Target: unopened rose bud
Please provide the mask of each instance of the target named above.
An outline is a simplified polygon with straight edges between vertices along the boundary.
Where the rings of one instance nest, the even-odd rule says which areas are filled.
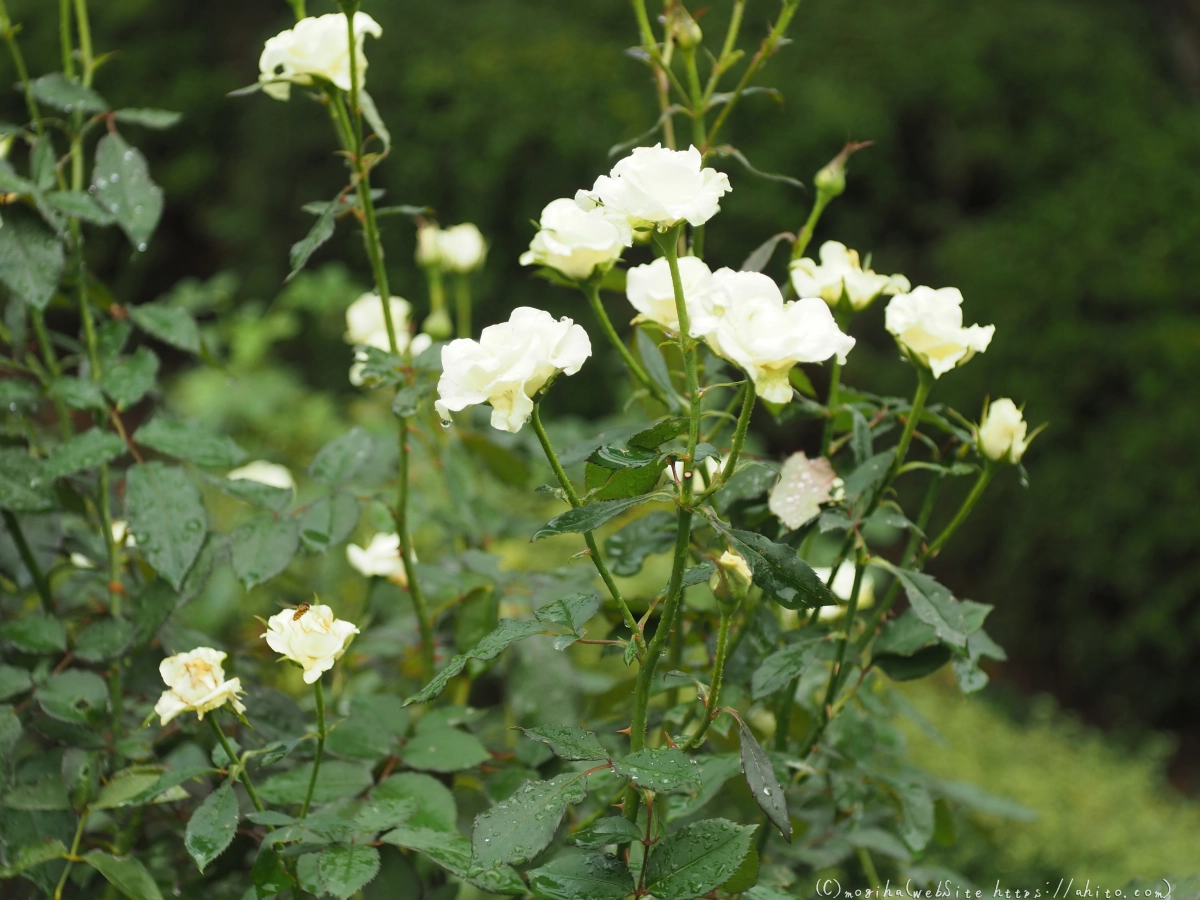
[[[441,265],[442,261],[440,240],[441,230],[436,223],[426,223],[419,226],[417,233],[417,245],[415,255],[417,263],[424,268]]]
[[[443,309],[435,309],[424,321],[421,329],[435,340],[449,339],[453,332],[453,325],[448,313]]]
[[[679,3],[674,3],[667,15],[667,27],[676,44],[684,51],[691,51],[701,44],[703,39],[703,34],[701,29],[686,9]]]
[[[710,580],[710,587],[723,610],[731,611],[744,601],[752,584],[752,574],[744,558],[735,552],[725,551],[717,561],[717,570]]]
[[[1015,464],[1019,463],[1032,438],[1027,436],[1027,425],[1020,410],[1010,398],[1001,398],[989,404],[983,420],[977,430],[977,448],[982,455],[991,461]]]
[[[836,157],[814,175],[814,183],[819,193],[828,201],[840,195],[844,192],[846,184],[846,164],[850,155],[859,150],[871,145],[871,142],[848,143]]]

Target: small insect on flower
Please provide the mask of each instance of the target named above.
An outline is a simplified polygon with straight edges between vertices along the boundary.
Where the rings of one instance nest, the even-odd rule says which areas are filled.
[[[306,602],[301,602],[295,609],[293,617],[293,621],[298,621],[307,613],[310,608],[310,604]]]

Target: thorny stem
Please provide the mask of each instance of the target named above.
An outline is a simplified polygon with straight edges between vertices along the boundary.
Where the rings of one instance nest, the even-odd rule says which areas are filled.
[[[212,729],[224,751],[231,766],[237,766],[239,770],[239,776],[256,810],[261,812],[265,808],[252,782],[245,765],[241,763],[216,719],[216,709],[210,715],[208,720]]]
[[[78,858],[78,852],[83,832],[90,813],[86,809],[79,817],[69,853],[62,872],[57,883],[53,896],[53,900],[60,900],[74,861]]]
[[[625,625],[630,629],[640,657],[646,652],[646,646],[641,629],[622,595],[600,553],[592,532],[588,531],[583,533],[589,556],[621,613]],[[583,505],[568,475],[562,466],[546,432],[540,416],[540,402],[534,402],[531,422],[545,455],[566,495],[572,507],[577,508]]]
[[[588,300],[603,330],[611,343],[618,352],[633,375],[654,397],[665,405],[669,405],[662,389],[652,381],[642,365],[638,361],[617,333],[603,305],[599,292],[599,286],[595,281],[589,280],[579,284]]]
[[[33,94],[27,67],[22,52],[16,39],[16,30],[10,19],[5,0],[0,0],[0,26],[14,63],[23,90],[28,111],[35,127],[36,132],[40,136],[44,130],[39,106]]]
[[[44,574],[38,564],[26,539],[16,516],[8,510],[2,510],[2,515],[5,526],[17,547],[18,552],[32,579],[41,600],[44,611],[48,614],[53,615],[54,607],[50,586]]]
[[[697,730],[683,746],[684,750],[694,749],[700,745],[707,730],[717,713],[723,677],[723,672],[728,651],[728,639],[732,610],[727,611],[723,606],[720,613],[717,644],[704,716]]]
[[[303,819],[307,816],[315,788],[324,751],[326,735],[326,724],[324,696],[321,678],[319,676],[314,684],[318,729],[317,745],[312,772],[299,818]]]
[[[918,567],[923,567],[925,563],[939,552],[971,513],[975,505],[986,489],[997,468],[997,464],[988,459],[976,482],[953,518],[942,531],[924,551],[917,560]]]

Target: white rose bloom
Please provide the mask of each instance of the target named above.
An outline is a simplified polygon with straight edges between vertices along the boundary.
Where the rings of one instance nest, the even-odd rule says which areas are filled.
[[[841,363],[856,341],[839,330],[828,306],[816,297],[785,302],[775,281],[760,273],[734,271],[725,267],[712,275],[715,327],[706,337],[714,351],[742,368],[754,383],[757,393],[765,400],[777,403],[789,403],[793,394],[787,375],[798,362],[819,362],[836,355]]]
[[[855,574],[855,566],[848,564],[842,564],[831,586],[831,591],[842,604],[848,604],[852,593]],[[874,606],[874,582],[870,572],[864,572],[857,606],[860,611]],[[848,609],[845,605],[821,607],[817,617],[821,621],[834,621],[844,616]],[[828,582],[831,571],[829,567],[813,567],[815,573],[822,582]]]
[[[731,190],[727,175],[712,168],[703,168],[701,153],[693,146],[685,151],[674,151],[655,144],[653,148],[639,147],[615,165],[608,176],[599,176],[590,192],[580,190],[575,200],[585,210],[600,205],[627,218],[632,227],[652,227],[665,230],[685,220],[694,226],[702,225],[717,213],[721,196]]]
[[[888,304],[885,317],[886,328],[896,339],[907,357],[916,364],[929,369],[935,378],[966,362],[976,353],[986,351],[994,334],[995,325],[963,327],[961,305],[964,299],[957,288],[934,289],[920,285],[909,293],[897,294]]]
[[[547,205],[542,212],[538,231],[532,239],[529,250],[520,256],[521,265],[542,265],[555,269],[570,279],[583,280],[591,276],[596,267],[607,269],[619,259],[624,249],[632,244],[632,231],[627,221],[600,208],[585,210],[570,198],[559,198]]]
[[[439,382],[435,409],[448,422],[450,412],[486,402],[493,407],[491,424],[496,429],[517,433],[533,411],[533,397],[555,373],[575,374],[591,354],[591,345],[586,331],[567,317],[557,321],[547,312],[527,307],[518,307],[511,313],[509,322],[483,328],[480,340],[460,339],[451,342],[442,349],[443,373]]]
[[[285,657],[301,665],[304,669],[303,680],[309,684],[316,682],[342,655],[351,636],[360,632],[351,622],[337,619],[328,605],[312,604],[302,614],[297,615],[298,610],[285,610],[271,617],[267,622],[268,630],[263,636],[271,648]]]
[[[400,540],[398,534],[377,533],[366,548],[353,544],[347,546],[347,559],[353,568],[366,577],[380,576],[406,587],[408,582],[404,562],[400,554]]]
[[[990,460],[1015,464],[1019,463],[1028,445],[1027,434],[1027,425],[1021,411],[1010,398],[1002,398],[989,403],[983,422],[979,425],[977,446],[980,452]]]
[[[347,307],[345,316],[347,329],[343,338],[350,344],[374,347],[387,352],[390,348],[383,308],[379,294],[374,292],[368,292],[363,294]],[[411,339],[409,334],[411,306],[405,299],[392,295],[389,303],[397,344],[398,352],[403,352]]]
[[[293,476],[288,467],[263,460],[256,460],[231,471],[225,476],[229,480],[248,480],[284,490],[296,491],[296,484]]]
[[[260,59],[260,79],[264,93],[278,100],[288,100],[291,84],[312,85],[314,77],[327,80],[343,91],[352,90],[347,20],[341,12],[301,19],[294,27],[266,40]],[[381,26],[368,14],[359,11],[354,17],[355,48],[359,85],[364,86],[367,61],[364,50],[365,36],[369,34],[377,38],[382,34]]]
[[[480,267],[486,258],[487,246],[482,234],[474,224],[464,223],[440,231],[437,237],[441,264],[449,271],[460,272],[470,272]]]
[[[416,262],[423,267],[438,266],[442,265],[441,246],[441,237],[442,231],[436,223],[427,222],[418,226],[417,235],[417,245],[415,255]]]
[[[858,252],[837,241],[826,241],[819,250],[820,265],[807,256],[790,263],[790,275],[792,286],[799,297],[819,297],[836,308],[844,293],[853,310],[858,311],[866,308],[880,295],[902,293],[910,290],[910,284],[903,275],[883,276],[869,269],[862,269]]]
[[[159,672],[169,689],[163,693],[155,706],[154,711],[161,719],[161,724],[165,725],[182,712],[194,711],[200,720],[207,713],[228,703],[240,714],[246,709],[236,698],[242,692],[239,678],[225,680],[222,662],[228,654],[211,648],[202,647],[166,658],[160,663]]]
[[[631,268],[627,274],[627,297],[631,305],[641,314],[639,318],[647,319],[670,331],[679,332],[679,323],[672,279],[668,260],[660,257],[651,263]],[[717,321],[712,311],[712,272],[700,258],[688,256],[679,258],[678,266],[692,337],[703,337],[714,329]]]

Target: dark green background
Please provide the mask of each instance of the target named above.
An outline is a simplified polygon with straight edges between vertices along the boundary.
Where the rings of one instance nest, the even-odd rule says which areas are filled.
[[[760,95],[745,100],[727,134],[760,168],[808,178],[848,139],[873,139],[877,146],[854,157],[849,189],[825,217],[818,234],[873,253],[876,268],[965,293],[967,322],[996,323],[997,336],[989,352],[939,382],[936,396],[975,416],[986,393],[1024,401],[1030,421],[1051,423],[1028,456],[1029,491],[1007,471],[935,570],[960,594],[997,605],[989,627],[1013,656],[1001,677],[1024,690],[1048,688],[1105,725],[1175,729],[1193,742],[1200,705],[1200,414],[1200,324],[1196,302],[1200,254],[1200,118],[1174,62],[1187,56],[1187,32],[1155,6],[1124,0],[805,0],[791,30],[795,41],[770,62],[760,82],[783,90],[784,105]],[[485,324],[521,303],[581,314],[578,300],[531,278],[515,263],[541,207],[607,170],[606,148],[643,131],[656,115],[644,68],[621,52],[636,39],[628,6],[618,0],[366,0],[364,7],[384,25],[385,39],[369,45],[369,87],[390,124],[396,147],[379,174],[389,201],[433,205],[444,222],[475,221],[494,245],[480,284]],[[113,242],[101,269],[128,303],[151,300],[182,276],[234,271],[244,298],[272,298],[286,273],[287,248],[311,223],[298,206],[334,194],[341,176],[320,111],[298,91],[290,103],[223,95],[254,80],[262,41],[290,23],[283,1],[106,0],[94,12],[98,49],[122,48],[96,82],[113,104],[181,109],[186,120],[172,132],[140,138],[168,195],[168,215],[146,259]],[[734,192],[709,230],[710,262],[735,266],[768,235],[800,225],[809,197],[796,189],[756,180],[731,163]],[[861,340],[845,377],[876,389],[908,393],[911,377],[882,333],[882,304],[855,326]],[[288,345],[298,367],[315,387],[345,392],[345,352],[338,334],[305,334]],[[53,10],[46,0],[11,2],[31,60],[56,59]],[[424,293],[411,259],[412,224],[390,218],[384,236],[396,290],[418,300]],[[367,281],[361,245],[348,229],[314,260],[347,259]],[[751,0],[743,45],[763,34],[777,3]],[[797,426],[776,437],[778,452],[815,444],[815,432]],[[577,395],[581,413],[604,413],[613,399],[598,389]],[[716,34],[730,3],[714,0],[700,25]],[[11,96],[5,117],[20,118],[19,97]]]

